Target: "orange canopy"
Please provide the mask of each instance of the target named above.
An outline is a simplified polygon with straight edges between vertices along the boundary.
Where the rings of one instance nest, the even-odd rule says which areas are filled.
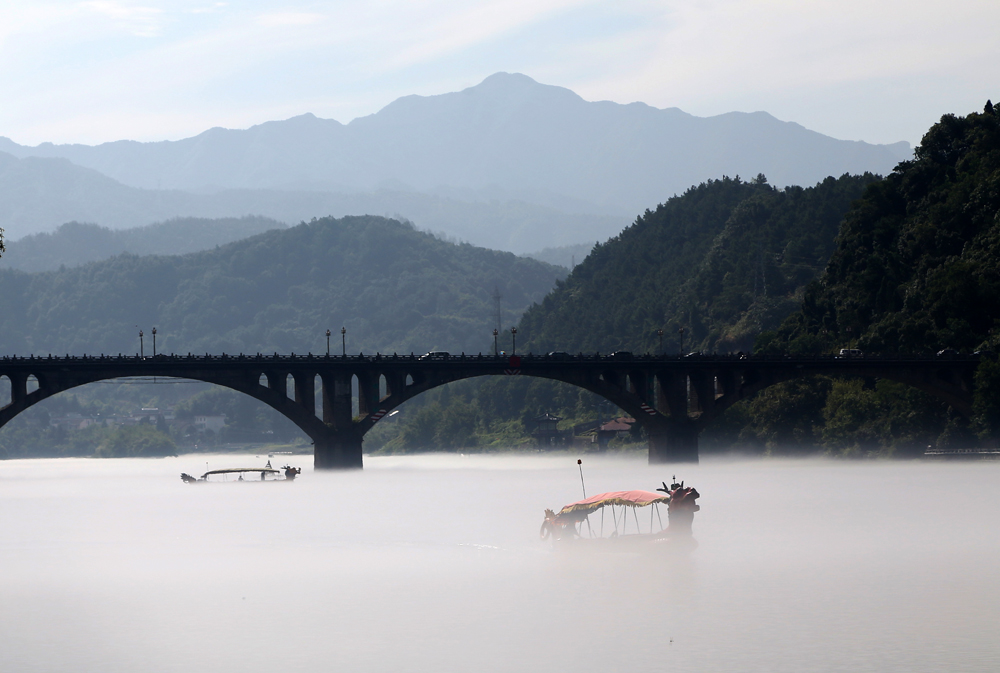
[[[670,495],[639,490],[602,493],[568,505],[561,509],[560,514],[579,511],[591,512],[608,505],[617,505],[633,507],[641,507],[648,506],[654,503],[669,503]]]

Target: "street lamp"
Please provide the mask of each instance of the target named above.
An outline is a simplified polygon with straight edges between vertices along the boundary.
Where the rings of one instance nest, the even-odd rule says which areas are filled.
[[[142,330],[139,331],[140,343],[140,358],[144,358],[143,342],[143,338],[144,334]]]
[[[659,337],[659,342],[660,346],[659,349],[659,354],[662,355],[663,353],[663,338],[664,330],[661,328],[657,330],[657,333]]]
[[[680,354],[684,355],[683,354],[684,349],[683,346],[683,342],[685,330],[684,326],[678,329],[680,336]]]
[[[342,327],[341,331],[342,337],[342,355],[346,358],[346,327]]]
[[[153,347],[153,356],[155,359],[156,355],[156,337],[157,331],[156,327],[152,327]]]
[[[494,355],[497,356],[498,354],[498,329],[494,328],[492,331],[494,338]]]
[[[517,330],[516,326],[511,328],[512,338],[512,355],[516,355],[516,336]]]
[[[328,358],[330,354],[330,342],[331,332],[328,328],[326,331],[326,352]]]

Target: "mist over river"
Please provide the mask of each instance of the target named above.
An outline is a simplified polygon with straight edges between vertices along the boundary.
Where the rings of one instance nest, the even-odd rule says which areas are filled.
[[[37,672],[494,671],[789,671],[996,671],[1000,657],[1000,463],[855,462],[706,459],[700,466],[650,467],[642,459],[583,456],[587,492],[655,488],[675,474],[702,493],[693,531],[701,546],[687,558],[555,550],[537,537],[544,511],[581,499],[576,455],[366,457],[365,471],[313,473],[310,456],[292,458],[305,469],[295,483],[184,485],[178,474],[265,464],[266,456],[187,455],[168,459],[0,460],[0,672]]]

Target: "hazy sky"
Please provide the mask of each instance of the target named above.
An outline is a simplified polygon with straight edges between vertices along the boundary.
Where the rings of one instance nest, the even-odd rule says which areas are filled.
[[[22,143],[174,139],[193,135],[213,126],[238,128],[308,112],[343,122],[372,113],[401,95],[446,93],[474,85],[496,71],[521,72],[541,82],[570,88],[588,100],[638,101],[706,116],[732,111],[765,111],[835,137],[875,142],[916,141],[942,113],[979,111],[987,98],[1000,99],[1000,3],[996,0],[596,0],[367,0],[360,2],[145,0],[0,0],[0,134]]]

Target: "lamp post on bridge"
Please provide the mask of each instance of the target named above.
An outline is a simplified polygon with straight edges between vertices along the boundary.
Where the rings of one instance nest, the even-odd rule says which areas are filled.
[[[512,338],[512,355],[516,355],[516,336],[517,330],[516,326],[511,328]]]
[[[494,328],[492,331],[494,339],[494,356],[498,356],[499,352],[498,351],[498,329]]]
[[[661,328],[656,331],[659,337],[659,354],[662,355],[664,354],[663,347],[663,338],[664,330]]]
[[[685,329],[686,328],[682,327],[678,329],[680,336],[680,352],[679,354],[683,355],[684,348],[683,347]]]
[[[342,327],[341,331],[342,337],[342,356],[346,358],[346,327]]]
[[[330,354],[330,342],[331,332],[328,328],[326,331],[326,354],[328,358]]]
[[[152,333],[153,345],[153,356],[155,359],[156,355],[156,337],[157,331],[156,327],[153,327],[151,333]]]
[[[144,359],[143,339],[144,335],[143,330],[139,330],[140,344],[140,357]]]

